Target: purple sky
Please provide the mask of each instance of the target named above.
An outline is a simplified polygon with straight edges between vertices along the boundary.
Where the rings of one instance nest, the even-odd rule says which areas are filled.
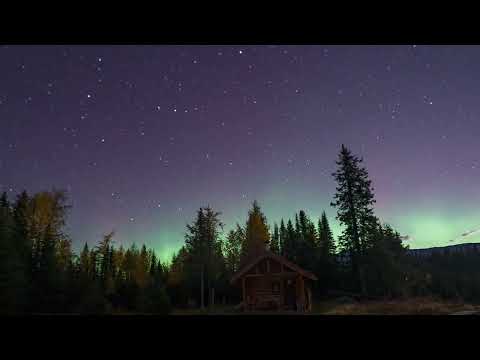
[[[244,220],[251,201],[258,199],[270,223],[293,216],[296,211],[304,208],[315,220],[324,209],[338,234],[334,210],[329,207],[335,188],[331,175],[342,142],[363,157],[376,189],[377,215],[411,238],[410,246],[421,247],[477,240],[474,236],[458,238],[461,234],[479,228],[480,172],[479,142],[480,116],[480,46],[214,46],[97,46],[0,46],[0,191],[7,190],[12,197],[23,189],[33,192],[54,188],[67,189],[73,207],[68,220],[69,230],[76,249],[85,241],[95,243],[102,234],[114,229],[118,243],[143,243],[156,248],[165,259],[182,244],[185,224],[192,220],[198,207],[210,204],[221,213],[227,229]]]

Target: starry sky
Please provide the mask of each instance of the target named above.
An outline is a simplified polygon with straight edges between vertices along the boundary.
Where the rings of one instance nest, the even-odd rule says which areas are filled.
[[[182,245],[186,222],[192,221],[199,206],[210,205],[222,213],[225,230],[245,221],[248,209],[255,198],[259,201],[270,223],[294,216],[295,211],[303,209],[316,220],[325,209],[336,235],[341,230],[329,205],[335,190],[332,174],[342,142],[364,159],[375,188],[377,215],[405,235],[411,248],[417,248],[480,241],[480,156],[478,151],[480,128],[480,47],[411,45],[379,46],[263,45],[247,46],[187,45],[111,46],[8,46],[0,46],[0,191],[7,191],[12,198],[23,189],[33,192],[55,188],[66,190],[72,207],[66,224],[76,250],[85,242],[95,244],[104,233],[115,230],[117,244],[129,245],[133,242],[153,247],[165,260]]]

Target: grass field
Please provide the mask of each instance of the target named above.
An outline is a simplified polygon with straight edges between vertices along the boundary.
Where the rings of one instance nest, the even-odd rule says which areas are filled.
[[[331,302],[316,303],[311,314],[336,315],[444,315],[462,311],[470,311],[479,310],[479,307],[461,302],[451,302],[441,301],[429,298],[417,298],[413,299],[388,301],[373,301],[349,304],[339,304]]]
[[[340,304],[334,301],[328,301],[318,302],[313,305],[312,312],[306,315],[446,315],[463,311],[480,311],[480,306],[477,306],[460,302],[451,302],[441,301],[429,298],[414,298],[414,299],[387,301],[373,301],[344,304]],[[172,315],[242,315],[246,313],[235,313],[232,306],[219,306],[210,311],[208,310],[202,311],[199,309],[190,309],[186,310],[176,309],[172,312]],[[255,312],[252,314],[266,314],[275,315],[292,314],[292,312]]]

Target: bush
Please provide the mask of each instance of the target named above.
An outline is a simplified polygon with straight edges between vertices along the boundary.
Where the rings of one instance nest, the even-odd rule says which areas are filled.
[[[171,305],[170,300],[166,291],[164,287],[160,285],[154,285],[147,289],[146,295],[143,301],[145,305],[145,310],[150,313],[165,315],[169,314],[171,311]]]

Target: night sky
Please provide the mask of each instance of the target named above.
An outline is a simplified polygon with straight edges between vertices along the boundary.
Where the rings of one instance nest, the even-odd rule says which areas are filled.
[[[304,209],[316,222],[322,210],[326,211],[336,235],[340,232],[330,205],[336,186],[331,175],[342,142],[364,159],[375,188],[377,216],[411,238],[407,242],[413,248],[446,245],[480,240],[475,231],[480,225],[480,46],[214,46],[4,46],[0,47],[0,191],[6,190],[11,198],[24,189],[33,192],[55,188],[67,190],[72,207],[67,227],[76,250],[86,241],[94,245],[103,234],[115,229],[117,244],[145,244],[156,249],[164,261],[183,244],[186,223],[192,221],[198,208],[209,204],[220,212],[227,231],[238,222],[244,223],[252,201],[257,198],[271,224]]]

